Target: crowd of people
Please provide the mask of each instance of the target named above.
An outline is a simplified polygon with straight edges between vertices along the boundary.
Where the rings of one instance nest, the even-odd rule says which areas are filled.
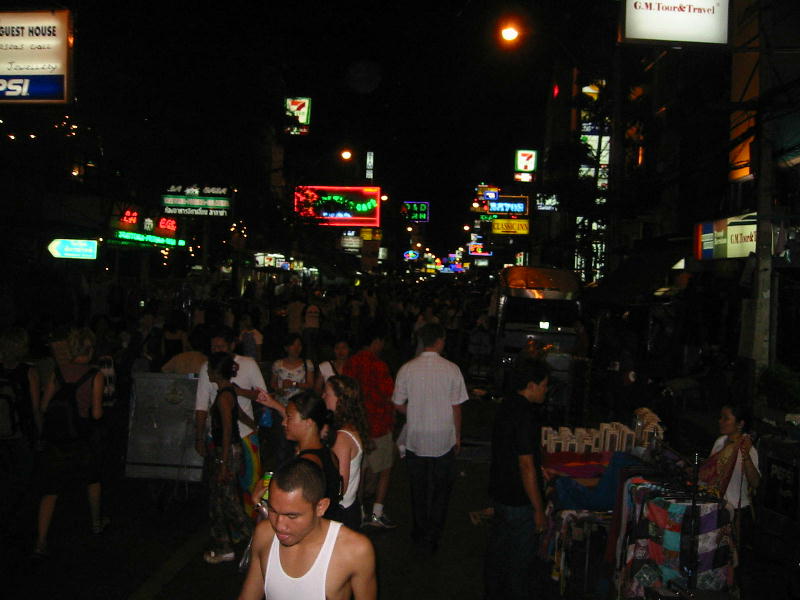
[[[462,369],[469,367],[469,329],[485,335],[485,298],[468,298],[457,291],[427,295],[401,285],[381,284],[365,291],[308,289],[290,282],[267,295],[246,294],[236,301],[213,297],[187,303],[162,297],[138,301],[133,315],[97,315],[83,323],[56,326],[41,322],[9,328],[2,335],[0,383],[6,416],[0,419],[4,463],[15,466],[6,479],[14,486],[37,489],[41,495],[33,557],[40,560],[49,556],[48,534],[60,492],[68,486],[87,485],[90,530],[99,536],[111,521],[101,502],[102,482],[118,477],[124,465],[125,416],[135,374],[154,372],[198,376],[195,409],[195,451],[204,457],[209,509],[209,545],[202,558],[212,564],[234,560],[260,518],[264,476],[298,459],[314,464],[322,473],[328,505],[322,515],[357,531],[362,528],[393,529],[397,526],[385,508],[392,470],[398,458],[398,442],[411,470],[414,541],[434,552],[440,538],[460,440],[460,406],[467,398]],[[432,392],[441,402],[435,407],[424,401]]]
[[[249,566],[241,597],[374,597],[376,588],[372,545],[359,531],[398,527],[385,507],[392,473],[399,456],[405,461],[409,478],[412,541],[421,554],[438,553],[461,445],[462,404],[469,399],[464,377],[485,360],[492,339],[486,311],[488,294],[465,294],[462,289],[427,296],[398,284],[385,283],[365,291],[336,292],[287,284],[268,297],[247,294],[234,302],[215,299],[186,303],[142,302],[135,320],[97,316],[88,323],[69,327],[10,327],[0,337],[0,438],[9,489],[35,486],[40,496],[33,557],[44,560],[49,553],[48,536],[60,491],[73,484],[86,485],[90,531],[100,536],[111,522],[102,504],[102,484],[124,464],[123,435],[109,436],[111,414],[123,430],[131,383],[138,371],[197,376],[194,450],[203,457],[208,494],[209,544],[202,558],[211,565],[243,559]],[[529,598],[533,591],[536,536],[544,527],[544,487],[535,408],[545,400],[549,371],[542,361],[519,363],[509,377],[513,388],[498,409],[494,426],[490,489],[494,517],[486,563],[486,598]],[[728,494],[738,476],[737,509],[750,505],[742,480],[758,485],[758,457],[741,428],[748,419],[726,407],[713,456],[741,449],[735,471],[718,475]],[[5,519],[16,507],[3,505]],[[712,463],[730,466],[730,459]]]

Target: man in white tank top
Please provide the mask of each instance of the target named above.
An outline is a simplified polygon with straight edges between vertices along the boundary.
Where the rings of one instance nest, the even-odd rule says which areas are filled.
[[[253,541],[249,570],[238,600],[298,600],[345,600],[351,598],[358,600],[375,600],[377,592],[374,551],[368,538],[335,522],[322,518],[330,501],[324,497],[325,490],[323,474],[317,465],[300,457],[284,465],[273,475],[269,489],[269,519],[258,524]]]

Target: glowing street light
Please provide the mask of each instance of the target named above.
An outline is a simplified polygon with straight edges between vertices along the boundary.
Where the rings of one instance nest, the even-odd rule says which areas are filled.
[[[500,33],[503,40],[507,42],[511,42],[516,40],[519,36],[519,30],[512,25],[508,25],[502,29]]]
[[[463,227],[464,231],[470,231],[471,228],[470,225],[464,225]]]
[[[342,151],[341,151],[340,155],[342,159],[347,161],[351,159],[353,155],[351,151],[346,149]]]

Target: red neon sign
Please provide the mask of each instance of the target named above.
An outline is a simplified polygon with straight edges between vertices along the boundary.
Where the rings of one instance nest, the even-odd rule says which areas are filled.
[[[131,225],[137,224],[138,220],[139,213],[135,210],[127,209],[121,217],[120,222]]]
[[[175,219],[167,218],[160,218],[158,224],[158,228],[163,230],[167,230],[173,232],[177,232],[177,223]]]
[[[340,186],[300,186],[295,189],[294,200],[294,211],[303,216],[319,220],[321,224],[333,226],[366,227],[380,227],[380,187]]]

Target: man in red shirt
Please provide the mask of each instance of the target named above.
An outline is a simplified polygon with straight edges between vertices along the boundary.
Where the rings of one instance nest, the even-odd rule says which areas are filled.
[[[365,336],[362,349],[350,358],[344,368],[344,374],[353,377],[359,382],[372,441],[374,449],[365,456],[365,480],[377,478],[375,498],[371,514],[367,516],[364,525],[389,529],[397,527],[383,511],[383,504],[387,494],[395,452],[395,447],[392,433],[394,422],[394,405],[391,401],[394,385],[388,365],[379,358],[385,343],[385,333],[382,329],[373,327]]]

